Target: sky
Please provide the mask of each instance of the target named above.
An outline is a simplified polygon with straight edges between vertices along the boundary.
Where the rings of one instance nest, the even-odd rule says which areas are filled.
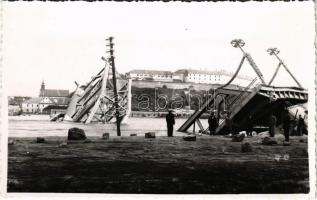
[[[250,54],[264,75],[266,82],[271,78],[278,63],[277,59],[265,52],[270,47],[277,47],[280,51],[279,55],[302,85],[306,87],[313,83],[315,60],[314,38],[315,34],[314,19],[314,1],[304,2],[249,2],[245,3],[237,2],[222,2],[186,3],[176,2],[164,3],[158,2],[154,3],[101,2],[3,2],[3,46],[4,86],[7,90],[7,95],[38,96],[41,83],[44,79],[47,89],[67,89],[71,91],[75,89],[74,81],[84,84],[104,66],[101,56],[107,57],[106,38],[110,36],[114,36],[115,50],[115,61],[117,70],[122,73],[135,69],[168,70],[173,71],[182,68],[235,71],[242,57],[241,51],[229,45],[232,39],[242,38],[246,43],[244,50]],[[281,69],[273,85],[280,86],[296,86],[295,82],[287,74],[284,69]],[[249,65],[245,63],[240,73],[255,78],[255,74]]]

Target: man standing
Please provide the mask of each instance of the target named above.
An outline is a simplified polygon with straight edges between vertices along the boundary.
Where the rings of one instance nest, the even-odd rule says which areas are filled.
[[[233,130],[233,122],[231,118],[230,117],[230,113],[228,112],[225,116],[226,127],[227,133],[228,134],[236,134],[235,130]]]
[[[173,113],[172,114],[172,110],[168,110],[168,114],[166,116],[167,129],[168,137],[173,137],[173,127],[175,123],[175,117]]]
[[[288,113],[287,114],[286,112],[285,117],[283,121],[283,127],[285,139],[286,142],[289,142],[289,135],[290,131],[291,119]]]
[[[297,128],[297,134],[298,136],[302,136],[302,134],[304,126],[304,120],[300,114],[299,116]]]
[[[209,116],[208,120],[210,135],[215,135],[216,130],[218,126],[218,121],[215,115],[215,113],[211,113],[210,118]]]
[[[269,131],[270,137],[274,137],[275,135],[275,129],[277,120],[275,116],[272,114],[271,113],[269,120]]]
[[[247,136],[251,136],[250,137],[252,136],[253,126],[253,122],[252,117],[250,114],[247,118],[246,124],[247,122],[246,126],[246,130]]]

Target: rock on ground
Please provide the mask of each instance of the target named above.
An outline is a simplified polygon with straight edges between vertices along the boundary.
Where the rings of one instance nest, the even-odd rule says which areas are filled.
[[[45,139],[42,137],[37,137],[36,139],[36,143],[45,143]]]
[[[187,135],[183,137],[183,140],[188,141],[196,141],[196,135]]]
[[[104,140],[108,140],[110,138],[110,134],[108,133],[103,133],[102,138]]]
[[[155,138],[155,132],[148,132],[146,133],[145,134],[145,138]]]
[[[245,135],[243,134],[236,134],[238,135],[233,135],[232,140],[232,142],[242,142],[245,137]]]
[[[86,138],[86,136],[84,130],[76,127],[72,128],[71,127],[68,131],[68,140],[85,140]]]

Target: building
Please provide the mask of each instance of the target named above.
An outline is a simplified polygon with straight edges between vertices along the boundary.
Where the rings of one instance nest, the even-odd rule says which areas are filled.
[[[65,112],[70,101],[70,95],[68,90],[47,89],[45,89],[45,87],[44,80],[41,85],[39,96],[39,97],[32,98],[27,100],[22,103],[22,112],[25,113],[37,113],[48,114],[52,113],[50,108],[57,110],[65,110]]]
[[[186,69],[181,69],[176,71],[175,71],[172,76],[173,80],[173,82],[185,82],[188,80],[186,79],[188,75],[188,70]]]
[[[134,70],[130,70],[132,71],[128,72],[128,76],[133,80],[142,80],[155,81],[159,81],[172,82],[173,79],[172,78],[173,73],[169,71],[151,70],[141,70],[138,69]]]
[[[11,105],[17,105],[21,106],[23,102],[31,98],[32,97],[20,96],[9,96],[8,99],[8,104]]]
[[[206,70],[186,69],[180,69],[172,73],[172,72],[168,71],[148,70],[133,70],[128,73],[128,76],[134,80],[141,80],[171,82],[197,83],[198,84],[225,84],[231,79],[234,74],[230,72],[223,70],[218,70],[210,71]],[[238,75],[232,84],[243,86],[248,85],[252,79],[251,77]]]
[[[27,100],[31,98],[32,97],[15,96],[9,96],[8,99],[8,115],[10,116],[14,115],[18,115],[21,114],[22,110],[22,103]]]
[[[22,112],[25,113],[41,113],[41,110],[45,107],[45,103],[42,100],[44,99],[40,97],[34,97],[36,98],[32,98],[27,100],[22,103]]]
[[[196,83],[201,84],[224,84],[228,82],[233,76],[234,74],[230,72],[223,70],[208,71],[206,70],[186,69],[182,69],[175,71],[173,74],[173,81],[178,80],[184,82]],[[240,85],[242,86],[246,86],[252,79],[252,78],[245,76],[237,76],[233,83],[232,84]]]
[[[22,103],[22,112],[25,113],[45,114],[49,114],[51,113],[51,109],[60,110],[65,110],[65,112],[70,101],[70,98],[62,98],[42,97],[36,97],[25,101],[25,102]]]

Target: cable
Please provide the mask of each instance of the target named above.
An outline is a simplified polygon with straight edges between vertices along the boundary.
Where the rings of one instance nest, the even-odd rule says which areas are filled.
[[[221,89],[227,86],[235,79],[239,72],[241,68],[246,57],[244,55],[236,71],[233,76],[228,82],[221,86],[217,88],[216,89],[216,90]]]

